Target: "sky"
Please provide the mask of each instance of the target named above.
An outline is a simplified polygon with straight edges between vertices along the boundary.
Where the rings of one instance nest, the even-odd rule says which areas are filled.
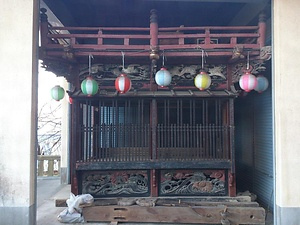
[[[61,81],[63,78],[57,76],[51,72],[47,71],[45,71],[45,69],[40,67],[39,69],[38,86],[38,106],[39,108],[45,104],[49,102],[57,102],[51,98],[51,89],[52,88],[56,85],[60,85],[62,81]]]
[[[61,129],[61,126],[56,126],[54,125],[60,121],[62,116],[61,101],[59,102],[51,98],[51,89],[56,85],[61,85],[63,78],[57,76],[51,72],[45,71],[45,69],[40,66],[39,68],[38,85],[38,138],[40,147],[42,152],[49,155],[52,150],[56,154],[60,154],[60,145],[57,145],[57,148],[51,148],[52,144],[57,141],[58,135],[50,139],[46,135],[51,135]],[[54,110],[58,108],[60,110]],[[67,96],[65,94],[65,99]],[[49,113],[54,112],[56,113]]]

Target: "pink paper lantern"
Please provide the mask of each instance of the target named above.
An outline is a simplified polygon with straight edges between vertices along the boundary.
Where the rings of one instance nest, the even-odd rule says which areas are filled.
[[[240,77],[239,84],[241,88],[242,89],[247,92],[249,92],[254,89],[257,85],[257,78],[248,71]]]

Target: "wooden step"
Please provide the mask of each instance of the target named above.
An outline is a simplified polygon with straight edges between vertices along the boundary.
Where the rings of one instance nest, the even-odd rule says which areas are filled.
[[[220,204],[215,206],[194,206],[190,207],[165,206],[145,207],[137,206],[137,205],[122,207],[124,206],[92,206],[83,208],[83,216],[86,222],[110,222],[114,224],[123,223],[152,223],[191,224],[235,224],[233,225],[242,224],[265,224],[265,211],[262,207],[254,206],[245,207],[239,206],[229,206],[223,205],[221,201]]]
[[[245,207],[246,205],[254,206],[259,204],[255,202],[251,202],[251,198],[248,196],[244,196],[230,197],[224,196],[220,197],[216,196],[211,196],[209,197],[167,197],[169,198],[161,197],[157,197],[156,205],[165,206],[171,204],[169,205],[178,206],[186,206],[187,203],[189,206],[198,205],[198,206],[211,204],[212,205],[217,205],[221,202],[226,205],[238,205],[243,206],[243,202]],[[123,198],[97,198],[95,199],[94,200],[94,206],[101,206],[118,205],[118,202]],[[66,207],[66,200],[68,199],[56,199],[55,202],[55,206],[58,207]],[[148,198],[142,198],[143,199],[153,199],[150,197]],[[141,198],[132,198],[137,200]]]

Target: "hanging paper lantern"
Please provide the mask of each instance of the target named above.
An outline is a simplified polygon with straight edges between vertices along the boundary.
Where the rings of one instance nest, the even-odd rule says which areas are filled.
[[[209,75],[204,71],[201,71],[200,74],[199,74],[195,77],[194,82],[195,86],[202,91],[203,90],[208,89],[211,84],[211,79]]]
[[[172,76],[171,74],[166,68],[162,67],[156,74],[155,76],[155,80],[157,84],[158,85],[162,87],[170,85],[170,84],[172,80]]]
[[[73,98],[69,97],[69,104],[73,104]]]
[[[255,76],[253,75],[248,71],[246,73],[241,76],[239,80],[239,84],[241,88],[242,89],[247,92],[249,92],[254,89],[257,85],[257,80]]]
[[[268,79],[265,77],[261,75],[260,75],[256,77],[257,81],[257,86],[253,89],[259,93],[261,93],[267,89],[269,84]]]
[[[127,76],[126,74],[120,74],[115,81],[115,86],[116,90],[122,94],[125,93],[131,89],[131,81]]]
[[[81,85],[81,89],[84,94],[88,96],[90,96],[94,95],[98,92],[99,86],[98,88],[98,84],[92,77],[88,76],[85,80],[82,81]]]
[[[51,89],[51,95],[54,100],[59,101],[64,98],[65,92],[63,88],[58,85],[57,85]]]

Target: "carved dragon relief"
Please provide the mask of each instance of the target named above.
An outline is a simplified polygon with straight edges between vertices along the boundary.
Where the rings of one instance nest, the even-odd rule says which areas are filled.
[[[203,194],[208,195],[226,195],[225,180],[225,172],[217,170],[215,171],[162,171],[161,177],[160,194],[163,195],[199,195]]]
[[[107,196],[143,196],[149,194],[149,179],[147,171],[105,171],[107,172],[94,171],[96,172],[83,174],[82,181],[82,193],[91,193],[94,197]]]

